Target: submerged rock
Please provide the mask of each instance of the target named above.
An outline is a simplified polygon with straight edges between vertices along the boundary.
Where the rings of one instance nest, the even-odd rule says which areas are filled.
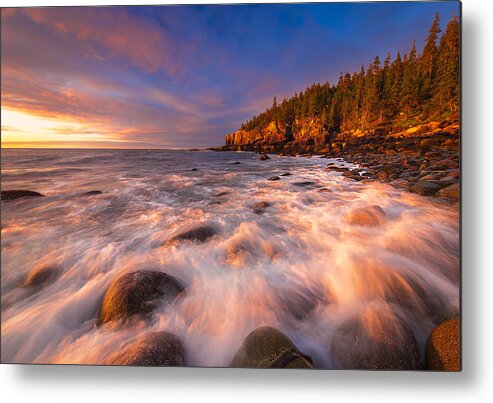
[[[41,197],[45,196],[35,191],[23,190],[2,190],[1,193],[1,200],[14,200],[19,198],[28,197]]]
[[[100,323],[105,323],[113,320],[126,319],[136,314],[146,315],[150,313],[161,303],[165,304],[173,301],[184,289],[177,280],[170,276],[164,273],[156,271],[136,271],[124,274],[116,279],[110,286],[104,295],[99,314],[99,319]]]
[[[102,194],[102,192],[98,190],[93,190],[91,191],[86,192],[82,195],[87,196],[91,196],[98,195]]]
[[[364,226],[378,226],[384,224],[386,215],[382,208],[376,204],[371,206],[365,207],[355,209],[348,213],[344,218],[344,219],[348,224]]]
[[[260,160],[267,160],[271,158],[267,155],[268,154],[263,153],[260,155]]]
[[[270,206],[270,203],[269,203],[265,201],[261,201],[256,203],[252,206],[254,213],[259,214],[260,214],[264,213],[265,209]]]
[[[39,266],[32,269],[27,275],[23,285],[26,287],[35,287],[48,284],[52,282],[58,278],[61,273],[61,271],[59,267],[47,265],[48,266]]]
[[[367,308],[347,321],[335,331],[330,347],[330,352],[336,364],[345,369],[403,370],[419,369],[419,348],[413,333],[407,325],[388,310]]]
[[[441,371],[461,371],[460,358],[460,321],[458,316],[442,323],[433,329],[426,342],[425,358],[426,368],[430,370]]]
[[[279,181],[280,179],[280,177],[278,176],[271,176],[273,177],[269,177],[268,180],[271,181]]]
[[[185,366],[185,355],[183,347],[177,336],[167,332],[155,332],[139,338],[133,343],[114,355],[108,362],[109,365],[144,366]]]
[[[168,242],[185,241],[193,241],[202,243],[216,234],[216,230],[209,226],[205,225],[202,225],[182,232],[172,237]]]
[[[310,358],[299,351],[287,336],[275,328],[269,327],[260,327],[249,334],[234,357],[231,366],[233,367],[256,368],[313,368],[313,364]]]
[[[419,181],[409,188],[411,192],[423,195],[433,195],[438,191],[440,190],[440,186],[430,181]]]

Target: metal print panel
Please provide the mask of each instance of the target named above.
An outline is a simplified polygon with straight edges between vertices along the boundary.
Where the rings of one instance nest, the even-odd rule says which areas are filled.
[[[1,9],[1,137],[1,363],[274,368],[460,371],[460,2],[417,2],[98,7],[7,8]]]

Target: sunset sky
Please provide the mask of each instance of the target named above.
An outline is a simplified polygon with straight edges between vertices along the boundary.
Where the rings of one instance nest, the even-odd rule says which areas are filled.
[[[341,71],[356,71],[379,55],[383,61],[388,51],[393,58],[397,51],[407,52],[415,38],[420,49],[436,12],[440,13],[443,27],[454,11],[458,15],[458,2],[428,2],[424,3],[382,3],[216,6],[92,7],[1,9],[1,79],[2,147],[186,148],[223,145],[225,133],[237,130],[242,122],[271,105],[273,96],[281,100],[316,82],[335,82]]]

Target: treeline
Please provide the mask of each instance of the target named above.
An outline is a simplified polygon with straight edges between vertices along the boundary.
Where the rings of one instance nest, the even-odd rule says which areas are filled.
[[[421,55],[417,54],[415,41],[409,53],[402,56],[398,52],[393,62],[388,54],[382,65],[378,57],[365,69],[363,65],[360,72],[341,74],[336,85],[325,84],[314,84],[305,90],[278,104],[275,96],[271,108],[242,124],[241,128],[246,130],[261,129],[273,121],[282,122],[289,130],[295,119],[318,118],[331,131],[341,131],[379,127],[401,127],[431,118],[440,119],[457,112],[459,107],[459,62],[460,30],[458,17],[454,15],[448,23],[445,32],[440,36],[439,15],[436,14]]]

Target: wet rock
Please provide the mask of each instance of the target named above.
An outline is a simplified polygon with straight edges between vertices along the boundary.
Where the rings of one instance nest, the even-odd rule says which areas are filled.
[[[145,315],[150,313],[155,309],[158,304],[164,304],[172,302],[180,293],[183,289],[179,282],[172,277],[164,273],[156,271],[137,271],[124,274],[116,279],[110,286],[104,295],[99,314],[99,322],[104,323],[115,320],[126,319],[136,314]]]
[[[425,353],[425,363],[426,369],[438,371],[461,371],[460,358],[460,321],[458,317],[455,317],[435,327],[427,339]]]
[[[316,184],[316,182],[310,181],[302,181],[300,182],[293,182],[292,184],[296,186],[305,187],[312,186]]]
[[[389,310],[367,308],[344,323],[336,331],[331,341],[330,352],[336,364],[345,369],[401,370],[409,370],[418,369],[420,365],[420,358],[418,345],[413,333],[409,327]]]
[[[265,201],[261,201],[256,203],[252,206],[254,213],[258,214],[262,214],[265,210],[266,208],[270,206],[270,203],[269,203]]]
[[[382,208],[377,205],[374,205],[366,207],[358,208],[351,211],[344,217],[345,222],[352,225],[369,226],[378,226],[384,224],[386,215]]]
[[[91,196],[98,195],[102,194],[102,192],[98,190],[93,190],[91,191],[86,192],[82,195],[85,196]]]
[[[197,171],[197,168],[192,168],[191,171]]]
[[[202,243],[209,239],[217,233],[215,229],[211,227],[206,225],[202,225],[182,232],[172,237],[168,242],[189,241],[193,241]]]
[[[183,347],[177,336],[167,332],[155,332],[139,338],[133,343],[126,347],[121,351],[115,354],[108,362],[109,365],[142,366],[185,366],[185,355]]]
[[[32,269],[27,275],[23,285],[26,287],[35,287],[45,285],[51,283],[57,279],[61,273],[61,269],[59,267],[47,265],[48,266],[39,266]]]
[[[241,163],[238,161],[232,163],[233,165],[237,165]]]
[[[321,188],[318,191],[322,193],[329,193],[333,192],[329,189],[325,187]]]
[[[268,154],[263,153],[260,155],[260,160],[267,160],[271,158],[267,155]]]
[[[260,327],[249,334],[234,357],[231,365],[232,367],[255,368],[313,368],[313,364],[310,358],[299,351],[287,336],[275,328],[269,327]]]
[[[293,175],[289,172],[287,172],[280,175],[280,176],[284,177]]]
[[[409,186],[409,181],[408,181],[404,179],[397,179],[390,182],[388,183],[392,186],[397,189],[407,189]]]
[[[421,181],[428,181],[439,180],[443,175],[436,173],[431,173],[423,176],[418,180]]]
[[[409,188],[411,192],[423,195],[433,195],[440,190],[440,186],[432,182],[428,181],[419,181]]]
[[[459,183],[456,183],[439,190],[436,194],[437,197],[442,197],[450,199],[458,200],[460,197],[460,187]]]
[[[14,200],[19,198],[30,197],[43,197],[43,195],[39,193],[34,191],[24,190],[2,190],[1,193],[1,200]]]
[[[348,172],[349,170],[349,168],[345,167],[340,167],[333,165],[329,165],[324,169],[326,170],[340,172]]]
[[[279,181],[280,179],[280,177],[278,176],[271,176],[273,177],[269,177],[268,180],[271,181]]]

